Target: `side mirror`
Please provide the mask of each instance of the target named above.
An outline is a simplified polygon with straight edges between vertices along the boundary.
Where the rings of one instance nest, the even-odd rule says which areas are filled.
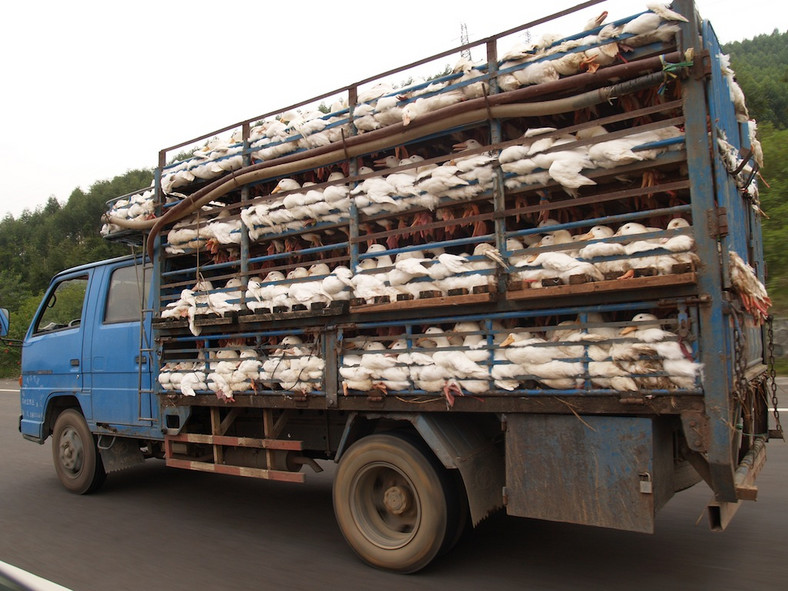
[[[0,308],[0,337],[8,335],[9,321],[9,314],[7,309]]]

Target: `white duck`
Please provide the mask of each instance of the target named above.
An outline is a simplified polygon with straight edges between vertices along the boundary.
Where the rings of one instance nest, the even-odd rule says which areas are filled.
[[[345,396],[349,394],[349,390],[354,390],[366,392],[373,389],[373,385],[372,370],[361,366],[361,355],[351,354],[344,354],[342,360],[342,364],[339,369],[340,376],[342,377],[342,385]]]
[[[668,21],[678,21],[687,22],[687,19],[681,15],[669,9],[663,4],[652,2],[646,5],[650,12],[646,12],[636,17],[625,24],[622,30],[622,34],[641,35],[648,34],[654,31],[661,25],[663,20]]]
[[[353,273],[349,268],[343,265],[339,265],[332,270],[331,273],[323,278],[321,284],[322,291],[330,301],[346,301],[351,298],[353,286],[352,279]]]
[[[453,146],[454,151],[459,153],[451,162],[460,169],[459,176],[471,183],[476,182],[479,187],[479,192],[490,187],[494,173],[494,165],[498,159],[489,151],[484,151],[466,156],[461,155],[464,152],[474,150],[481,150],[483,147],[479,141],[471,138],[462,142],[458,143]]]
[[[445,369],[448,375],[457,379],[470,378],[485,380],[489,376],[487,368],[471,360],[463,351],[449,350],[451,346],[448,338],[440,327],[428,327],[424,334],[423,342],[433,343],[434,347],[431,354],[433,361]]]
[[[673,264],[690,264],[694,268],[698,267],[701,261],[694,251],[694,237],[690,234],[677,234],[668,238],[662,239],[662,247],[671,252],[672,256],[666,258],[666,264],[660,267],[661,274],[668,274],[673,273]],[[671,219],[666,228],[668,230],[677,230],[691,227],[688,221],[680,217]]]
[[[288,296],[288,286],[284,283],[286,279],[285,275],[280,271],[271,271],[265,277],[257,290],[257,295],[261,303],[263,303],[262,308],[278,308],[282,307],[290,309],[291,305]]]
[[[373,176],[366,178],[354,188],[350,192],[359,211],[369,216],[377,214],[377,213],[398,211],[401,207],[400,202],[396,199],[397,189],[382,176]],[[360,176],[374,173],[374,170],[368,167],[362,167],[358,170]]]
[[[388,355],[395,361],[391,366],[383,369],[379,372],[380,386],[386,391],[402,391],[411,389],[412,386],[409,353],[407,353],[407,343],[405,339],[397,339],[390,344]]]
[[[622,276],[629,270],[629,266],[624,245],[619,242],[607,241],[616,234],[610,227],[602,225],[595,225],[586,234],[581,236],[582,240],[591,241],[577,251],[579,257],[593,264],[605,278]],[[597,261],[593,260],[602,257],[617,257],[611,260]]]
[[[668,379],[677,387],[687,389],[694,388],[696,384],[696,379],[702,370],[702,364],[695,362],[689,350],[683,346],[675,334],[660,327],[658,318],[654,314],[640,313],[633,317],[632,324],[623,328],[620,332],[622,336],[631,334],[641,342],[632,345],[633,349],[639,353],[658,357],[661,361],[663,370],[668,374]]]
[[[585,275],[595,281],[605,280],[603,274],[591,263],[579,259],[564,251],[545,251],[515,265],[521,270],[522,280],[531,282],[533,287],[541,287],[545,279],[552,278],[558,278],[562,284],[569,284],[572,276]],[[557,236],[564,236],[556,232],[544,236],[538,246],[544,247],[556,244]],[[566,239],[558,238],[560,244]]]
[[[662,248],[661,238],[635,238],[626,243],[624,247],[626,253],[630,258],[628,262],[629,268],[627,272],[619,278],[624,279],[635,276],[637,272],[646,269],[659,269],[661,264],[660,257],[665,255],[654,254],[648,255],[643,254]],[[616,232],[614,236],[630,236],[637,237],[638,235],[650,233],[654,230],[636,222],[628,222],[620,227]]]
[[[595,181],[581,174],[582,170],[595,168],[594,164],[589,157],[589,151],[587,146],[576,146],[568,149],[535,154],[531,157],[538,167],[547,170],[550,177],[561,185],[567,194],[574,197],[578,195],[577,189],[582,186],[595,185]],[[556,139],[553,143],[553,147],[572,143],[576,139],[570,135]]]
[[[459,187],[466,186],[470,183],[460,176],[460,169],[449,161],[439,166],[418,173],[414,184],[414,188],[421,192],[425,192],[437,199],[443,196],[450,190]]]
[[[330,270],[327,264],[323,263],[319,263],[312,265],[308,270],[302,267],[298,267],[289,273],[287,278],[293,280],[288,287],[288,296],[294,305],[302,305],[310,308],[312,304],[325,304],[329,303],[329,299],[323,290],[323,279],[330,274]]]
[[[369,304],[374,303],[376,298],[383,297],[391,298],[397,294],[388,283],[388,273],[393,265],[390,255],[382,254],[387,250],[385,245],[372,243],[365,254],[374,256],[367,257],[360,262],[351,280],[355,298],[362,299]]]
[[[586,349],[589,360],[588,365],[588,373],[593,385],[602,388],[611,388],[617,391],[628,392],[637,391],[637,385],[626,370],[612,360],[610,353],[611,346],[620,333],[616,328],[609,326],[604,326],[604,321],[600,313],[587,313],[587,325],[584,330],[580,340],[590,342]]]
[[[439,288],[431,281],[421,279],[429,277],[429,269],[423,264],[431,259],[420,256],[416,251],[405,251],[397,254],[394,263],[394,268],[388,272],[388,283],[397,294],[407,295],[417,299],[422,291],[435,291]]]
[[[543,338],[526,331],[513,331],[499,344],[505,358],[511,363],[518,367],[517,375],[524,375],[528,373],[526,367],[530,365],[548,363],[556,358],[555,347]]]
[[[180,390],[183,395],[188,396],[196,396],[196,391],[201,390],[208,390],[207,381],[207,373],[196,368],[194,370],[184,374],[180,384]]]
[[[198,308],[198,313],[215,313],[223,318],[227,313],[241,310],[243,306],[241,302],[243,283],[242,279],[235,277],[228,280],[225,285],[221,290],[213,291],[209,291],[205,299],[207,306],[203,308]]]

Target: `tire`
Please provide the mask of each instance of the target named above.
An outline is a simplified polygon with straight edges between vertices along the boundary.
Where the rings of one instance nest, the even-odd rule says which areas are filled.
[[[361,559],[369,565],[385,570],[402,573],[412,573],[424,568],[448,545],[455,541],[456,529],[449,527],[449,516],[455,515],[447,500],[447,491],[451,485],[447,472],[422,441],[405,433],[369,435],[354,443],[341,458],[334,482],[333,493],[335,516],[345,539]]]
[[[449,479],[447,494],[448,506],[450,519],[445,540],[439,555],[445,555],[464,539],[469,537],[473,528],[469,505],[463,481],[458,470],[447,471]]]
[[[105,481],[106,475],[101,458],[92,435],[82,415],[74,409],[67,409],[60,413],[54,425],[52,450],[55,469],[60,481],[66,489],[75,494],[87,494],[98,490]]]
[[[686,461],[674,462],[674,472],[673,476],[674,484],[674,492],[679,492],[687,489],[702,481],[702,478],[690,463]]]

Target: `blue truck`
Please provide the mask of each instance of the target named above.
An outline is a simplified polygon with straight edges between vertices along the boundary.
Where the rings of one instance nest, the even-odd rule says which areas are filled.
[[[133,244],[136,254],[66,270],[54,277],[23,342],[20,432],[39,444],[51,437],[55,470],[66,489],[82,495],[99,489],[108,473],[157,457],[178,468],[300,483],[324,461],[337,462],[333,493],[336,519],[351,548],[371,566],[398,572],[421,570],[491,512],[652,533],[657,511],[677,492],[704,480],[714,493],[708,507],[711,528],[724,529],[743,500],[754,500],[768,439],[771,396],[768,321],[757,187],[760,147],[739,86],[708,22],[701,20],[690,0],[606,21],[606,12],[567,33],[521,42],[543,19],[160,151],[153,186],[110,202],[103,231],[107,238]],[[557,29],[591,10],[589,1],[548,21]],[[440,69],[446,59],[459,60],[437,78],[409,74],[419,68]]]

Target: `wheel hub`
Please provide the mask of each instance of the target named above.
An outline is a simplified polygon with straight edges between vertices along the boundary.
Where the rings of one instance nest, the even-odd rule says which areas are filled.
[[[406,489],[396,485],[388,488],[384,494],[384,505],[389,512],[395,515],[400,515],[406,512],[410,506],[410,496]]]
[[[66,430],[61,437],[60,446],[60,458],[63,467],[70,472],[75,473],[81,469],[82,459],[82,447],[81,442],[77,434],[72,430]]]

